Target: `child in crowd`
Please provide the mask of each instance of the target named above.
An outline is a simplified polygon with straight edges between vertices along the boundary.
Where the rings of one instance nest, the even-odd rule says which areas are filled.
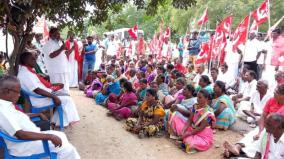
[[[97,77],[97,73],[95,72],[93,72],[93,80],[91,84],[91,85],[86,86],[85,91],[84,91],[87,97],[92,98],[100,91],[101,91],[103,85]]]

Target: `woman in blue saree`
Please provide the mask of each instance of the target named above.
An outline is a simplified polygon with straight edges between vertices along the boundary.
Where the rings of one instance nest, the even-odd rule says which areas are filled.
[[[213,102],[212,106],[214,110],[214,113],[216,117],[216,123],[215,128],[219,129],[226,130],[236,121],[236,111],[234,107],[233,103],[229,96],[225,94],[226,89],[225,88],[225,83],[221,81],[216,81],[214,85],[215,101],[216,102]]]

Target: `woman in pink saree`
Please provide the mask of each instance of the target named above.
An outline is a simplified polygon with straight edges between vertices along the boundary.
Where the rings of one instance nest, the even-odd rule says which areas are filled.
[[[125,119],[131,116],[132,112],[132,110],[137,110],[131,107],[137,107],[137,103],[138,101],[135,91],[132,87],[132,84],[129,82],[125,82],[123,85],[123,92],[119,98],[118,100],[113,99],[109,99],[109,100],[107,103],[107,107],[109,110],[109,112],[107,113],[110,117],[111,115],[113,116],[118,120]]]
[[[209,99],[210,95],[206,90],[203,89],[198,92],[197,98],[198,104],[194,105],[192,109],[190,110],[190,114],[188,119],[180,117],[179,115],[175,115],[175,113],[172,114],[169,121],[169,131],[170,135],[176,136],[180,139],[182,140],[182,146],[185,150],[188,153],[192,153],[198,151],[205,151],[209,149],[213,144],[213,131],[211,127],[215,122],[215,119],[213,109],[207,104]]]

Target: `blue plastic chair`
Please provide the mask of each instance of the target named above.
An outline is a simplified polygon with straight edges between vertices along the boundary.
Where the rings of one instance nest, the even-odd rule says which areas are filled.
[[[48,110],[51,108],[52,108],[56,107],[57,111],[58,111],[60,123],[60,130],[62,131],[64,130],[63,119],[63,110],[61,105],[59,106],[55,106],[55,105],[52,101],[52,104],[44,106],[39,108],[35,107],[33,107],[31,101],[30,102],[30,97],[39,98],[48,98],[43,96],[37,95],[33,95],[35,94],[29,93],[29,92],[22,89],[21,91],[23,95],[28,101],[30,105],[30,112],[33,113],[39,113],[43,111]]]
[[[32,142],[29,140],[21,140],[11,137],[4,133],[0,131],[0,145],[3,149],[4,147],[4,158],[7,159],[39,159],[49,157],[51,159],[57,159],[57,154],[52,152],[51,153],[48,145],[48,141],[46,140],[42,140],[43,144],[44,151],[43,153],[35,154],[34,154],[30,156],[23,156],[19,157],[15,156],[9,154],[9,150],[8,150],[5,142],[4,139],[13,142],[17,143],[28,142]]]

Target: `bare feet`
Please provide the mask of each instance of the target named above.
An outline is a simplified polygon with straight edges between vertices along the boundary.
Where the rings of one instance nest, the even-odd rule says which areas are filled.
[[[236,146],[229,143],[230,142],[225,141],[223,145],[225,149],[224,154],[226,157],[230,157],[230,153],[236,156],[239,156],[240,154],[240,150],[238,150]]]

